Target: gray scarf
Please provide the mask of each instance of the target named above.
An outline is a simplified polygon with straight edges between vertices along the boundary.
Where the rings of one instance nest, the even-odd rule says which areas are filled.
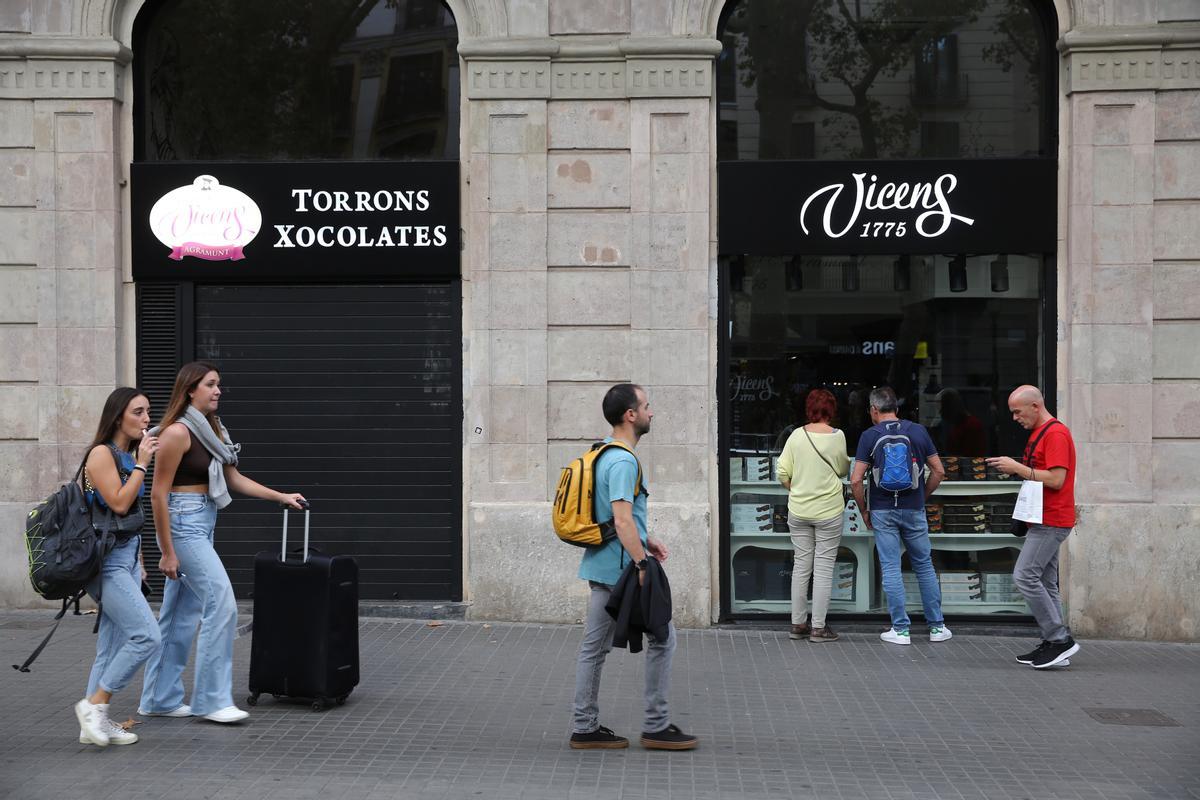
[[[241,445],[233,443],[224,425],[218,421],[220,429],[220,439],[214,432],[207,418],[193,406],[189,405],[184,414],[178,421],[186,426],[193,437],[198,437],[200,442],[212,457],[208,466],[209,486],[208,493],[212,498],[218,509],[226,507],[231,501],[223,470],[224,465],[237,466]]]

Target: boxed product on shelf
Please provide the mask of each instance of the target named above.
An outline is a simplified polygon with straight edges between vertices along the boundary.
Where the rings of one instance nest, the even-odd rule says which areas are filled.
[[[942,514],[942,522],[949,524],[972,524],[988,521],[988,514],[982,512],[978,513],[964,513]]]
[[[985,513],[987,509],[986,503],[945,503],[943,506],[943,515],[968,514]]]
[[[836,581],[849,579],[853,579],[855,574],[855,567],[854,563],[846,561],[836,561],[834,566],[833,575],[833,579]]]
[[[835,579],[831,591],[831,600],[853,601],[855,597],[853,580],[839,580]]]
[[[1024,603],[1025,599],[1021,593],[1015,589],[1010,591],[996,590],[985,588],[984,593],[984,598],[986,602],[993,603]]]
[[[949,590],[942,588],[942,603],[980,603],[984,602],[984,596],[982,590],[978,589],[972,590]]]
[[[780,533],[791,533],[787,522],[788,518],[788,508],[786,504],[777,504],[773,506],[773,527],[775,532]]]
[[[742,457],[732,457],[729,459],[730,469],[730,481],[735,482],[739,482],[745,480],[745,474],[744,461]]]
[[[955,586],[970,586],[978,588],[982,585],[981,573],[972,571],[944,570],[938,574],[940,584],[944,588]]]
[[[734,503],[730,505],[731,524],[732,530],[739,533],[760,532],[770,532],[774,530],[773,515],[773,506],[769,504]]]
[[[990,527],[987,521],[975,523],[943,523],[942,532],[949,534],[980,534],[989,532]]]
[[[747,482],[770,482],[773,476],[772,469],[772,458],[768,456],[748,456],[743,459],[744,465],[744,480]]]

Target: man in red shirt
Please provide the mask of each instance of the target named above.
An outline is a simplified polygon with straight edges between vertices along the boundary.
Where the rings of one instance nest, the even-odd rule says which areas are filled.
[[[1058,562],[1060,546],[1075,525],[1074,483],[1077,457],[1069,429],[1045,410],[1043,395],[1035,386],[1023,385],[1013,391],[1007,400],[1013,419],[1030,432],[1025,456],[1020,463],[1008,457],[989,458],[988,463],[1003,472],[1043,484],[1043,505],[1042,524],[1029,524],[1026,540],[1014,569],[1014,582],[1024,597],[1041,630],[1043,642],[1031,652],[1017,656],[1017,661],[1039,669],[1068,664],[1067,659],[1080,650],[1064,620],[1058,585]]]

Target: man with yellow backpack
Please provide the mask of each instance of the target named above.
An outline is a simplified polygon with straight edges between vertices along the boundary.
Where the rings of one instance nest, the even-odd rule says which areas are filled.
[[[599,723],[598,695],[602,668],[613,641],[616,619],[606,610],[615,587],[631,560],[642,583],[650,558],[664,562],[669,555],[666,546],[647,535],[647,494],[639,462],[633,452],[642,436],[649,431],[653,415],[644,389],[629,383],[612,386],[601,403],[605,418],[612,426],[612,434],[599,445],[563,470],[553,509],[555,529],[562,540],[586,547],[577,576],[589,582],[590,594],[583,638],[578,655],[571,749],[616,749],[628,747],[628,740]],[[649,635],[645,673],[645,716],[641,744],[648,749],[685,750],[696,748],[697,738],[684,733],[669,721],[668,704],[671,662],[676,643],[675,627],[669,623],[665,639]]]

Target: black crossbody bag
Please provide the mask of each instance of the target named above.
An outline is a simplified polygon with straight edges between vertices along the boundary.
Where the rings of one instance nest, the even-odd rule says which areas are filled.
[[[1041,431],[1031,444],[1027,445],[1022,461],[1025,466],[1031,466],[1033,455],[1041,439],[1053,425],[1059,424],[1058,420],[1053,420]],[[1011,522],[1010,532],[1015,536],[1020,537],[1025,537],[1028,531],[1029,523],[1023,520],[1019,520],[1014,518]]]

